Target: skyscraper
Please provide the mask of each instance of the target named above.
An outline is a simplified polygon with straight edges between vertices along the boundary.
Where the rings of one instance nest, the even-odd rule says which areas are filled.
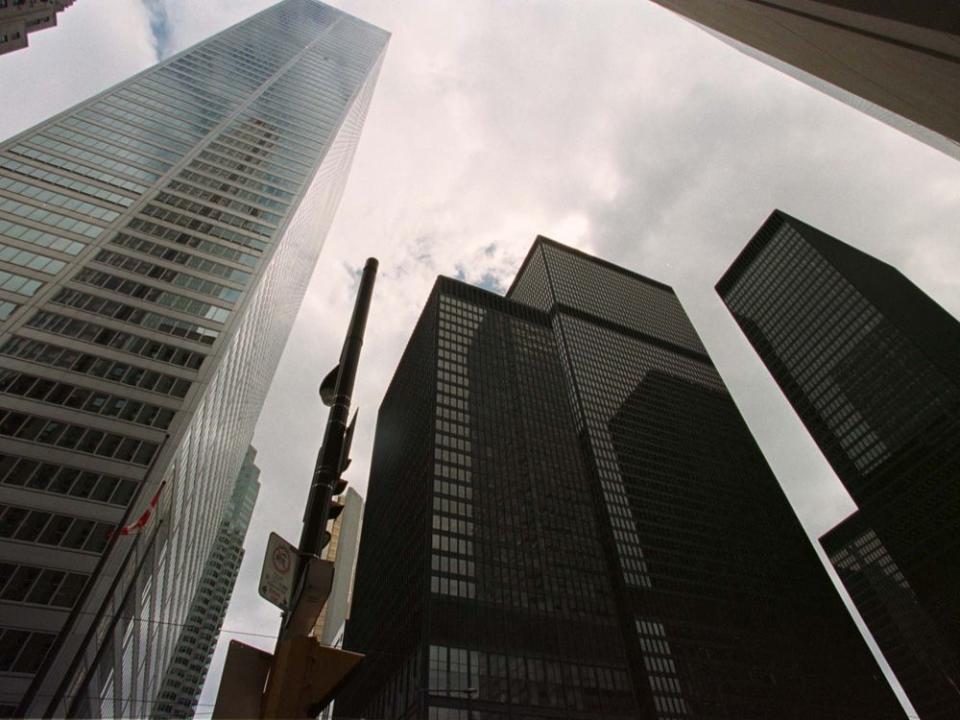
[[[925,718],[956,717],[960,712],[960,488],[960,324],[893,267],[777,210],[761,227],[716,286],[720,295],[860,509],[822,539],[824,547],[916,709]]]
[[[0,550],[5,587],[0,596],[0,715],[139,715],[149,713],[184,625],[270,381],[343,189],[388,39],[386,32],[311,0],[286,0],[0,145],[0,488]],[[109,533],[122,524],[135,526],[128,535]]]
[[[452,720],[518,717],[567,718],[895,718],[903,715],[672,290],[668,286],[539,237],[505,298],[443,277],[437,281],[380,408],[352,609],[344,647],[367,654],[356,677],[339,697],[334,716]]]
[[[948,2],[912,2],[899,0],[688,0],[652,0],[689,19],[744,52],[960,160],[960,5]]]
[[[14,0],[10,2],[5,1],[0,4],[0,55],[27,47],[29,33],[56,26],[58,13],[73,4],[74,0]]]
[[[185,624],[159,692],[157,702],[150,714],[155,718],[178,718],[193,717],[218,640],[244,554],[243,544],[260,487],[258,480],[260,470],[254,463],[257,452],[251,445],[247,452],[220,525],[216,539],[206,562]]]

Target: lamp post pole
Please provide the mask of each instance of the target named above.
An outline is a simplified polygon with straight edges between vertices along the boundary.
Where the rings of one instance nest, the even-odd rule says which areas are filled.
[[[345,461],[344,448],[352,396],[378,265],[377,258],[368,258],[363,271],[354,308],[338,365],[321,387],[321,398],[331,406],[308,497],[298,549],[299,561],[294,587],[299,587],[306,566],[310,558],[318,555],[323,546],[323,538],[329,516],[331,501]],[[336,376],[332,389],[328,384],[335,372]]]

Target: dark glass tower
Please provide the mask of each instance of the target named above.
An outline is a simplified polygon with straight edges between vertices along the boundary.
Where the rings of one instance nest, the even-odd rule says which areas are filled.
[[[506,299],[443,277],[433,290],[381,407],[346,647],[368,654],[359,674],[337,701],[336,712],[346,717],[506,720],[510,718],[892,718],[903,716],[670,287],[538,237]]]
[[[717,285],[720,294],[860,509],[821,540],[914,706],[925,719],[960,716],[960,617],[960,339],[960,324],[895,269],[777,210],[763,225]],[[872,551],[861,556],[868,542]]]

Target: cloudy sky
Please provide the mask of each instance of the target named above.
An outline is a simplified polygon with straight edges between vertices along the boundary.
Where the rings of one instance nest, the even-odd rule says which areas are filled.
[[[443,273],[502,290],[508,285],[536,234],[548,235],[674,286],[811,537],[820,535],[853,509],[853,505],[712,290],[714,283],[774,207],[784,210],[897,266],[955,315],[960,315],[960,163],[726,46],[677,16],[642,0],[337,0],[333,4],[394,33],[342,205],[271,389],[255,438],[263,488],[246,544],[247,554],[224,627],[242,634],[224,634],[197,716],[210,715],[226,639],[234,637],[271,649],[271,639],[243,633],[275,633],[279,614],[255,593],[267,534],[272,530],[296,540],[306,490],[324,419],[315,386],[336,360],[355,288],[355,271],[369,254],[382,261],[356,394],[361,413],[350,476],[353,487],[365,491],[375,411],[436,275]],[[59,27],[31,35],[30,48],[0,60],[8,90],[0,114],[4,135],[13,134],[271,4],[268,0],[82,0],[60,15]]]

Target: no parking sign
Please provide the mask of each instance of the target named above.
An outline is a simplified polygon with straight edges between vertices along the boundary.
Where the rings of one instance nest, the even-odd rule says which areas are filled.
[[[259,585],[259,593],[262,597],[283,610],[287,610],[292,596],[294,576],[297,554],[297,548],[272,531],[269,537]]]

